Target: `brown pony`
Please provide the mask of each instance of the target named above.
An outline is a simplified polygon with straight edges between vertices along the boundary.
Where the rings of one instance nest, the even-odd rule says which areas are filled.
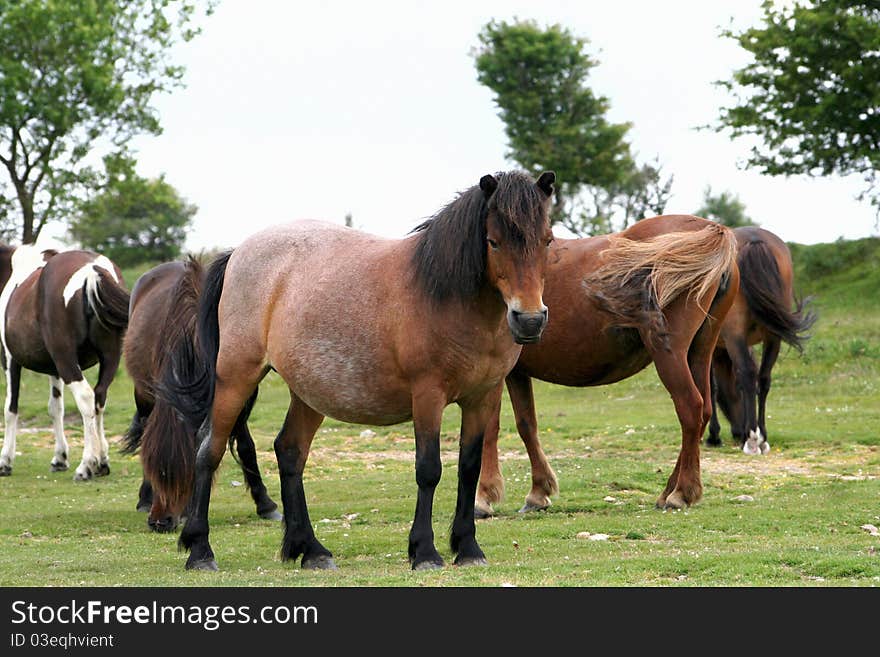
[[[123,336],[127,325],[129,295],[123,284],[120,270],[107,258],[88,251],[55,252],[26,245],[0,253],[0,261],[9,258],[9,265],[0,265],[0,274],[7,276],[0,299],[0,335],[7,378],[6,423],[0,462],[0,476],[11,475],[15,453],[21,368],[50,375],[49,411],[53,419],[55,450],[51,465],[53,472],[68,469],[68,445],[64,433],[63,385],[70,387],[83,420],[84,447],[82,460],[74,473],[76,482],[109,474],[109,447],[105,436],[103,419],[108,389],[118,367]],[[97,363],[99,367],[98,382],[93,390],[83,375],[83,371]]]
[[[168,423],[166,418],[152,417],[155,400],[155,387],[167,362],[166,345],[183,336],[190,341],[194,339],[197,304],[204,280],[204,269],[197,259],[190,258],[184,261],[164,263],[144,273],[136,282],[132,290],[129,311],[129,324],[123,351],[127,370],[133,381],[136,411],[124,439],[124,453],[133,453],[140,448],[144,472],[137,508],[141,511],[149,511],[148,526],[155,531],[168,532],[175,528],[191,493],[196,447],[196,427],[188,427],[182,423]],[[281,520],[277,504],[269,497],[259,473],[253,439],[247,428],[245,415],[233,436],[234,443],[247,485],[255,502],[258,515],[266,519]],[[175,492],[173,499],[154,497],[151,480],[165,480],[159,490]],[[149,440],[160,432],[171,432],[164,441]]]
[[[197,353],[184,340],[171,356],[175,362],[159,402],[171,404],[193,424],[203,423],[192,504],[179,543],[190,551],[186,568],[217,569],[208,537],[208,511],[213,474],[243,408],[266,373],[274,368],[289,386],[291,403],[275,445],[280,474],[285,530],[281,553],[284,561],[302,556],[302,568],[335,568],[331,553],[316,539],[303,491],[303,472],[313,438],[325,415],[347,422],[385,426],[413,419],[415,436],[415,473],[418,491],[415,515],[409,538],[409,558],[413,569],[442,567],[443,559],[435,548],[432,515],[434,492],[441,475],[439,436],[443,409],[456,402],[462,411],[457,504],[449,541],[458,565],[486,563],[475,536],[474,506],[484,431],[495,410],[495,392],[520,355],[519,343],[538,342],[548,319],[542,296],[547,256],[552,238],[548,214],[555,176],[547,171],[536,181],[524,173],[513,172],[484,177],[403,240],[384,239],[322,222],[300,222],[263,230],[211,264],[200,302]]]
[[[801,352],[809,330],[817,319],[815,313],[807,309],[808,300],[795,299],[793,288],[793,266],[790,252],[785,242],[771,232],[756,226],[747,226],[734,229],[738,246],[738,264],[741,276],[740,290],[721,328],[721,333],[713,359],[712,374],[715,399],[730,422],[733,436],[746,454],[766,454],[770,449],[765,419],[766,402],[771,382],[771,372],[779,354],[781,343],[786,342]],[[713,446],[721,446],[720,429],[716,409],[714,405],[706,444]],[[756,366],[750,347],[760,342],[763,346],[760,371]]]
[[[699,501],[702,493],[698,446],[711,413],[710,362],[720,328],[737,292],[739,279],[735,258],[735,240],[731,230],[713,222],[688,215],[672,215],[643,219],[619,234],[555,241],[546,274],[545,299],[553,317],[540,343],[524,347],[515,367],[506,379],[519,433],[526,447],[532,468],[532,488],[521,511],[544,509],[550,505],[550,496],[558,492],[557,479],[540,445],[531,379],[535,378],[557,384],[580,387],[610,384],[632,376],[654,361],[658,375],[671,396],[682,430],[682,445],[675,468],[656,504],[661,507],[681,508]],[[497,451],[501,392],[499,388],[493,421],[484,438],[481,477],[476,501],[478,518],[494,514],[492,505],[503,498],[503,482]]]

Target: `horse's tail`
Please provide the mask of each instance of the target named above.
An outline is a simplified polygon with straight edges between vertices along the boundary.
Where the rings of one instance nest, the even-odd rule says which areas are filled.
[[[807,333],[817,319],[816,313],[809,308],[810,299],[793,298],[785,287],[777,261],[766,242],[758,240],[748,242],[740,248],[738,259],[740,271],[740,287],[749,309],[759,323],[770,333],[802,352],[804,341],[810,337]],[[790,309],[794,303],[794,310]]]
[[[622,235],[609,236],[609,246],[601,252],[603,264],[583,282],[587,289],[593,295],[601,309],[612,315],[615,326],[645,329],[651,342],[658,345],[668,345],[668,332],[664,309],[684,292],[691,298],[700,300],[715,286],[723,287],[736,265],[737,244],[733,231],[720,224],[712,223],[699,230],[675,232],[658,235],[646,240],[631,240]]]
[[[89,307],[99,322],[109,330],[123,331],[128,327],[130,294],[122,282],[117,280],[115,276],[101,266],[94,266],[90,274],[85,280],[85,296]]]
[[[168,312],[167,341],[168,347],[157,382],[154,407],[144,428],[141,451],[141,457],[145,475],[152,482],[154,495],[162,506],[172,514],[180,514],[190,499],[195,475],[195,463],[198,445],[198,431],[208,414],[213,400],[215,367],[219,344],[219,326],[217,320],[217,310],[229,253],[215,259],[204,278],[191,270],[176,287]]]

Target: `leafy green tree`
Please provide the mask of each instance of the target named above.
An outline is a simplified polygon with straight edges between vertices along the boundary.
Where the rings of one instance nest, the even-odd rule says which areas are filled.
[[[14,223],[24,244],[34,241],[48,222],[71,214],[78,199],[99,183],[98,175],[86,162],[87,156],[99,147],[106,152],[121,152],[136,133],[158,134],[161,130],[158,117],[150,102],[156,92],[167,92],[180,85],[184,69],[169,62],[169,50],[178,41],[191,39],[198,31],[191,28],[196,10],[196,0],[0,0],[0,162],[7,173],[0,182],[0,207],[6,208],[8,226],[10,204],[15,202],[20,215]],[[212,2],[202,5],[211,11]]]
[[[610,100],[594,93],[587,84],[590,71],[598,64],[586,51],[588,40],[574,36],[559,24],[542,29],[533,21],[500,22],[490,21],[478,35],[479,45],[473,53],[479,82],[493,90],[510,145],[508,156],[526,170],[536,173],[543,169],[552,169],[558,174],[552,219],[577,233],[603,232],[611,225],[612,217],[624,213],[624,224],[643,217],[637,212],[664,204],[672,181],[660,182],[659,167],[637,166],[625,137],[631,126],[627,123],[611,123],[606,116]]]
[[[198,208],[186,202],[162,176],[156,179],[145,179],[134,172],[134,162],[129,158],[113,157],[106,160],[106,183],[102,190],[81,204],[79,213],[69,226],[69,236],[86,248],[102,253],[122,267],[128,267],[144,262],[166,261],[175,259],[180,253],[186,237],[186,232]]]
[[[768,1],[763,4],[763,25],[737,33],[727,30],[721,34],[737,41],[753,58],[752,62],[734,72],[731,80],[717,83],[735,95],[735,105],[722,108],[716,130],[729,130],[731,138],[752,135],[760,142],[752,148],[746,165],[771,175],[804,174],[818,176],[860,174],[868,185],[859,198],[870,198],[880,212],[880,192],[877,175],[880,165],[880,36],[880,7],[876,1],[824,0],[820,2],[797,2],[777,5]]]
[[[732,228],[751,225],[756,225],[754,221],[746,215],[745,206],[738,196],[729,191],[725,191],[713,196],[711,187],[707,186],[704,192],[704,198],[702,206],[696,211],[696,215],[712,220]]]

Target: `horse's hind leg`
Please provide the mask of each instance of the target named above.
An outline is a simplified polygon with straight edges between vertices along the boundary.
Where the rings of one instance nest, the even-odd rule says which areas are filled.
[[[766,445],[767,451],[769,451],[768,433],[766,427],[766,402],[771,384],[771,373],[779,354],[781,343],[780,339],[776,337],[770,337],[763,342],[763,349],[762,358],[758,375],[758,426],[764,437],[764,442],[762,446]]]
[[[706,445],[714,447],[719,447],[723,444],[720,435],[720,425],[717,412],[718,386],[716,378],[716,371],[714,363],[710,370],[710,383],[711,389],[712,411],[709,424],[709,434],[706,440]]]
[[[14,361],[7,353],[7,367],[6,371],[7,383],[5,410],[5,431],[2,449],[0,453],[0,476],[11,476],[15,455],[18,418],[18,404],[20,388],[21,365]]]
[[[302,555],[301,567],[305,569],[336,569],[332,555],[316,538],[309,516],[303,486],[302,476],[314,435],[325,417],[306,405],[291,390],[291,402],[283,425],[274,443],[274,447],[279,467],[285,529],[281,552],[282,560],[294,560]]]
[[[117,339],[112,347],[103,349],[99,361],[99,377],[94,390],[95,400],[97,439],[96,444],[100,447],[99,469],[96,475],[101,476],[110,474],[109,461],[109,447],[104,428],[104,415],[109,387],[112,382],[119,365],[121,346]]]
[[[256,397],[256,392],[248,402],[239,417],[233,430],[235,438],[235,447],[246,483],[256,506],[256,511],[260,517],[269,520],[281,520],[282,516],[277,509],[277,505],[269,496],[260,474],[257,460],[255,444],[247,425],[249,415]]]
[[[546,509],[551,505],[550,495],[558,494],[558,483],[556,475],[549,463],[543,450],[538,435],[538,428],[532,381],[528,376],[514,371],[506,379],[508,389],[515,416],[517,429],[527,451],[530,462],[532,485],[520,513]]]
[[[747,454],[760,454],[769,452],[769,447],[758,426],[756,406],[758,372],[750,349],[744,337],[728,343],[727,348],[732,360],[736,383],[736,387],[742,404],[742,425],[744,438],[743,451]]]
[[[64,410],[63,383],[61,379],[56,377],[50,377],[50,392],[48,402],[48,410],[52,420],[55,443],[55,449],[51,465],[52,471],[66,471],[69,466],[68,458],[69,448],[64,432]]]

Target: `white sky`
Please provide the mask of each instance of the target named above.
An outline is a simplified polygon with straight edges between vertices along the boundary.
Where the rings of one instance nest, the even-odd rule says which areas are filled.
[[[136,140],[141,175],[166,174],[168,181],[200,208],[187,244],[190,249],[234,245],[265,225],[301,218],[318,218],[342,223],[348,211],[362,230],[400,237],[486,173],[515,168],[505,157],[507,141],[490,91],[478,84],[471,54],[482,26],[491,19],[533,18],[543,25],[559,23],[591,41],[589,51],[600,61],[589,81],[593,89],[611,100],[610,120],[633,122],[629,139],[641,162],[658,157],[665,174],[674,173],[673,195],[665,212],[694,212],[700,206],[706,185],[738,194],[751,217],[789,242],[814,243],[876,234],[873,207],[853,200],[861,187],[861,180],[771,178],[738,169],[748,144],[693,127],[714,121],[726,96],[710,84],[747,62],[744,51],[717,33],[732,19],[738,28],[759,24],[760,0],[471,1],[447,0],[440,2],[222,0],[214,15],[203,21],[204,34],[179,48],[173,59],[187,68],[186,88],[156,99],[165,133]]]

